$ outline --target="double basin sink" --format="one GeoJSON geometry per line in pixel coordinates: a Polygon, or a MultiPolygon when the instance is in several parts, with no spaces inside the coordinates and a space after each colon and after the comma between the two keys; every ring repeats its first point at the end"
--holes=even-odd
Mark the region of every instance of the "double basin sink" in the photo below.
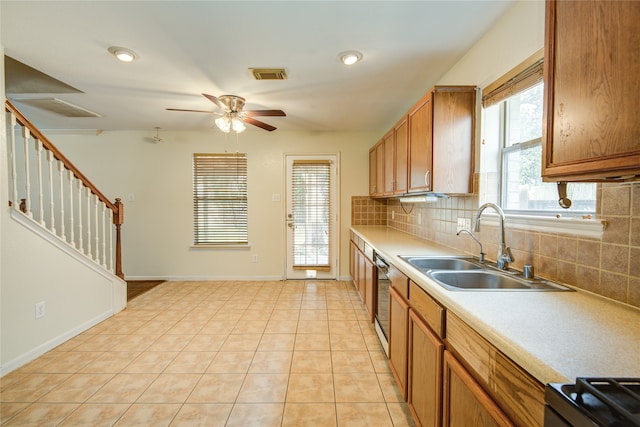
{"type": "Polygon", "coordinates": [[[418,256],[399,256],[403,260],[417,269],[440,285],[447,289],[457,291],[490,291],[570,291],[570,288],[538,278],[526,279],[516,272],[499,270],[493,266],[481,263],[472,257],[440,257],[418,256]]]}

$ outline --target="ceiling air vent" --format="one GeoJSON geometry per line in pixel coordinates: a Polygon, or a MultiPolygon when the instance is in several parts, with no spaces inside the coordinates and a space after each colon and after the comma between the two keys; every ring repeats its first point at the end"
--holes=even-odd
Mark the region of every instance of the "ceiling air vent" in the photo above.
{"type": "Polygon", "coordinates": [[[13,98],[14,101],[30,106],[36,107],[42,109],[68,117],[100,117],[102,115],[57,98],[13,98]]]}
{"type": "Polygon", "coordinates": [[[287,79],[286,71],[282,68],[248,68],[256,80],[283,80],[287,79]]]}

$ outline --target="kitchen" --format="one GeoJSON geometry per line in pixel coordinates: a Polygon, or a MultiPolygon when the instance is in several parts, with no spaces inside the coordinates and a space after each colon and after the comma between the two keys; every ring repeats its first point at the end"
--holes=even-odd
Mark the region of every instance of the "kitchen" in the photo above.
{"type": "MultiPolygon", "coordinates": [[[[601,211],[609,223],[599,240],[532,231],[511,231],[508,239],[513,248],[527,255],[516,254],[516,267],[529,256],[538,273],[548,278],[576,286],[584,285],[588,290],[636,307],[638,303],[637,240],[638,191],[636,184],[602,184],[601,211]],[[600,282],[584,281],[576,272],[590,266],[589,273],[598,277],[600,282]],[[626,252],[626,263],[620,266],[620,256],[611,257],[613,250],[626,252]]],[[[478,205],[473,197],[453,197],[439,201],[433,205],[418,206],[407,216],[398,201],[382,202],[359,196],[367,193],[367,183],[358,178],[367,167],[366,151],[381,135],[371,132],[339,136],[332,145],[324,146],[328,150],[340,149],[345,163],[360,166],[349,173],[351,178],[343,176],[344,182],[348,182],[344,196],[342,213],[344,218],[352,217],[352,226],[369,225],[372,216],[399,230],[406,231],[421,238],[438,241],[453,249],[475,254],[477,248],[468,240],[455,236],[457,218],[472,218],[478,205]],[[358,140],[359,150],[345,148],[347,141],[358,140]]],[[[540,5],[523,3],[510,11],[511,22],[505,21],[488,34],[451,70],[437,83],[442,85],[475,83],[482,87],[491,82],[542,46],[542,29],[543,11],[540,5]],[[502,69],[496,70],[490,55],[482,56],[499,45],[506,45],[501,54],[512,57],[501,59],[502,69]],[[531,29],[518,32],[519,39],[510,32],[514,27],[531,29]]],[[[117,194],[124,183],[112,183],[106,179],[107,171],[100,167],[96,158],[88,158],[88,152],[104,154],[104,158],[118,159],[118,155],[96,144],[85,148],[77,148],[81,144],[79,136],[60,137],[60,145],[74,148],[78,158],[99,175],[98,180],[104,182],[107,188],[116,187],[110,193],[117,194]]],[[[275,164],[281,160],[278,153],[269,155],[270,148],[251,148],[257,157],[264,154],[263,167],[268,180],[262,193],[270,195],[283,179],[275,164]]],[[[162,183],[169,199],[185,201],[184,196],[162,172],[153,172],[153,161],[149,162],[143,169],[149,174],[138,184],[144,188],[151,182],[162,183]]],[[[139,243],[139,247],[131,247],[130,252],[136,259],[132,263],[140,270],[131,272],[143,277],[157,264],[144,256],[146,247],[139,243]]],[[[341,236],[341,275],[346,277],[348,260],[349,221],[343,221],[341,236]]],[[[130,241],[149,242],[150,228],[135,228],[130,241]]],[[[140,223],[150,217],[149,213],[160,211],[159,206],[155,206],[148,212],[136,212],[135,204],[132,208],[134,221],[140,223]]],[[[184,271],[196,271],[203,276],[209,272],[200,270],[202,260],[189,260],[184,271]]],[[[110,142],[126,145],[126,138],[133,139],[139,135],[123,134],[108,138],[110,142]]],[[[287,143],[268,141],[281,145],[284,152],[295,148],[296,134],[287,143]]],[[[189,136],[180,137],[194,147],[203,146],[189,136]]],[[[384,243],[372,242],[376,248],[392,255],[394,250],[384,249],[384,243]]],[[[156,155],[170,157],[175,154],[164,148],[156,155]]],[[[277,259],[266,258],[264,263],[277,266],[277,259]]],[[[266,210],[266,217],[275,220],[276,214],[266,210]]],[[[275,272],[263,269],[259,274],[270,276],[275,272]]],[[[142,158],[151,147],[140,148],[142,158]]],[[[248,136],[240,142],[250,144],[253,140],[248,136]]],[[[130,169],[141,165],[127,164],[125,159],[124,166],[130,169]]],[[[486,251],[491,259],[496,251],[491,249],[486,251]]],[[[325,139],[317,138],[318,143],[326,143],[325,139]]],[[[492,237],[487,245],[496,244],[492,237]]],[[[170,270],[156,273],[168,275],[170,270]]],[[[180,171],[170,171],[179,176],[180,171]]],[[[260,200],[267,205],[269,200],[260,200]]]]}

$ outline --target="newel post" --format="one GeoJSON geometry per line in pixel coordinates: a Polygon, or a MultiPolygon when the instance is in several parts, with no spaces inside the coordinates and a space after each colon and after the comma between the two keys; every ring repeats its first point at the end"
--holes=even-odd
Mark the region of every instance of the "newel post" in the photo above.
{"type": "Polygon", "coordinates": [[[124,221],[124,206],[122,203],[120,198],[116,198],[114,204],[116,208],[113,213],[113,221],[116,228],[116,243],[115,266],[115,274],[122,279],[124,279],[124,275],[122,271],[122,264],[121,241],[121,226],[124,221]]]}

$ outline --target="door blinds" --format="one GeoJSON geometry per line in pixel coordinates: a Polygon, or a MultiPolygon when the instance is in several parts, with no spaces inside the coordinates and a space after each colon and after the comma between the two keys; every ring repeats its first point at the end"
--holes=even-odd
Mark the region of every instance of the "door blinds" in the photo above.
{"type": "Polygon", "coordinates": [[[327,160],[294,160],[292,167],[292,190],[293,240],[293,261],[292,265],[294,269],[330,269],[330,229],[333,210],[330,191],[331,185],[331,162],[327,160]]]}
{"type": "Polygon", "coordinates": [[[247,185],[247,159],[244,153],[230,154],[201,154],[195,153],[193,157],[193,209],[194,231],[194,245],[248,244],[247,185]]]}

